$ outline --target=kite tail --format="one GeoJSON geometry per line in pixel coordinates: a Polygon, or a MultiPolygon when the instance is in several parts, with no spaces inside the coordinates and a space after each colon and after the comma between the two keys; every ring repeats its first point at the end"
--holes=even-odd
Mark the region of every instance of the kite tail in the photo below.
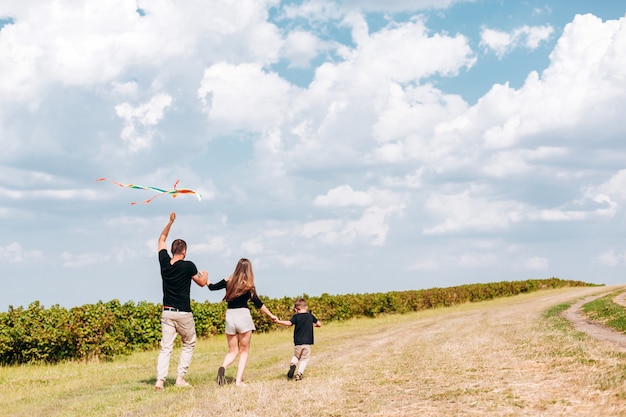
{"type": "MultiPolygon", "coordinates": [[[[124,187],[136,189],[141,189],[153,191],[159,193],[152,197],[140,203],[143,204],[148,204],[153,200],[160,195],[165,194],[170,194],[174,197],[176,197],[180,194],[195,194],[200,202],[201,200],[201,195],[195,191],[190,189],[184,188],[178,189],[177,187],[180,181],[179,179],[175,182],[173,190],[167,190],[154,187],[149,187],[133,184],[123,184],[113,180],[103,177],[102,177],[95,180],[96,182],[109,181],[123,188],[124,187]]],[[[141,204],[137,202],[132,202],[130,204],[132,205],[141,204]]]]}
{"type": "MultiPolygon", "coordinates": [[[[153,200],[161,195],[162,194],[158,194],[142,202],[141,203],[142,204],[147,204],[151,202],[153,200]]],[[[131,202],[131,205],[133,205],[140,204],[136,202],[131,202]]]]}
{"type": "Polygon", "coordinates": [[[125,185],[116,181],[106,178],[102,177],[95,180],[97,182],[105,181],[109,181],[121,187],[125,187],[125,185]]]}

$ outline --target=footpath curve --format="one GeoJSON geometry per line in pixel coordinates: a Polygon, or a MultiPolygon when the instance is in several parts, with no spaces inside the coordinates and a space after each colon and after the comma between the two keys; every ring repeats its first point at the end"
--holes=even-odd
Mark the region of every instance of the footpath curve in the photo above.
{"type": "MultiPolygon", "coordinates": [[[[597,339],[614,343],[620,351],[626,352],[626,335],[585,317],[582,311],[582,306],[598,298],[605,296],[607,293],[591,296],[578,301],[568,308],[562,315],[572,323],[576,330],[583,332],[597,339]]],[[[626,291],[615,297],[614,302],[626,307],[626,291]]],[[[612,289],[611,292],[615,291],[617,289],[612,289]]]]}

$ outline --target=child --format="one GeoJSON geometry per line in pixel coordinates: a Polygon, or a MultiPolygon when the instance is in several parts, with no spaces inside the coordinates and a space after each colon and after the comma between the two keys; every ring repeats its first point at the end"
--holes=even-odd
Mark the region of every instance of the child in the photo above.
{"type": "Polygon", "coordinates": [[[322,323],[314,315],[308,311],[306,300],[300,298],[295,301],[294,307],[296,312],[289,321],[285,320],[275,320],[276,323],[286,326],[294,325],[294,354],[291,360],[290,367],[287,376],[290,379],[294,377],[294,373],[296,369],[296,365],[299,360],[299,367],[298,372],[295,376],[295,380],[298,381],[302,379],[304,371],[308,364],[311,352],[311,347],[314,343],[314,334],[313,327],[321,327],[322,323]]]}

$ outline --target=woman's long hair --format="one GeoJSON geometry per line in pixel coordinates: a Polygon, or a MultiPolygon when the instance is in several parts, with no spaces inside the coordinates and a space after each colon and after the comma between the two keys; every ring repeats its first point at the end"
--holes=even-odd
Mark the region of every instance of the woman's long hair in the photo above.
{"type": "Polygon", "coordinates": [[[251,262],[245,258],[241,258],[238,262],[233,273],[227,282],[226,291],[224,298],[225,301],[230,301],[237,297],[250,291],[253,295],[256,291],[254,281],[254,275],[251,262]]]}

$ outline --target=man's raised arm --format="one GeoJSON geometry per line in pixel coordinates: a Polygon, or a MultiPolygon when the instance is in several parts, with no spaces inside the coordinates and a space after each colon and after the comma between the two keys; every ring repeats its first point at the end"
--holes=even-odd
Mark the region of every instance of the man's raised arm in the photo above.
{"type": "Polygon", "coordinates": [[[158,245],[158,251],[161,251],[163,249],[167,249],[166,240],[170,231],[170,229],[176,218],[176,215],[173,211],[170,215],[170,218],[168,223],[163,230],[159,238],[158,245]]]}

